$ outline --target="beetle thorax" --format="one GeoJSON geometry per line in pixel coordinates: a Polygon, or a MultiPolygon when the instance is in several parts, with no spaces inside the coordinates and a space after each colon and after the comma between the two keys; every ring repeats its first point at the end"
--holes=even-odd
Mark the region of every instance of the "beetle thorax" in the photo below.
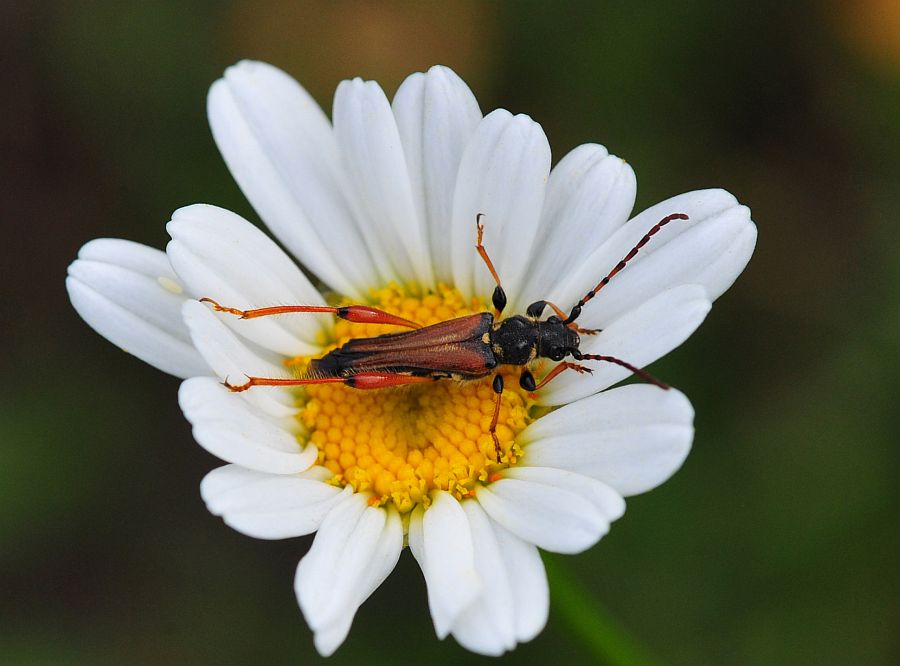
{"type": "Polygon", "coordinates": [[[537,347],[537,340],[539,333],[536,323],[521,315],[517,315],[503,320],[495,324],[491,337],[492,348],[499,364],[525,365],[535,358],[537,347]]]}

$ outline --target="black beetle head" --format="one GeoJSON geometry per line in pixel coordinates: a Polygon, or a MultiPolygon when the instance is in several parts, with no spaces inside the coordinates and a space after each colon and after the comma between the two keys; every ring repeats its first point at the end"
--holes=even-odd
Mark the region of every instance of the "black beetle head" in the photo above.
{"type": "Polygon", "coordinates": [[[537,355],[555,361],[560,361],[570,354],[577,353],[580,343],[580,338],[576,331],[569,328],[557,317],[552,316],[545,321],[538,324],[540,331],[538,342],[537,355]]]}

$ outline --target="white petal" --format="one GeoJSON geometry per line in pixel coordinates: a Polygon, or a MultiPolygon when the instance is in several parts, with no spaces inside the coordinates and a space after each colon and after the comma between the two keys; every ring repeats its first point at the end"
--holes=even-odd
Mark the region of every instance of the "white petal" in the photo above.
{"type": "MultiPolygon", "coordinates": [[[[240,383],[247,376],[283,378],[288,376],[283,368],[255,353],[239,338],[205,305],[197,301],[187,301],[182,308],[182,314],[195,345],[219,379],[240,383]]],[[[296,413],[292,398],[286,389],[272,387],[257,387],[239,394],[240,398],[277,417],[286,417],[296,413]]]]}
{"type": "MultiPolygon", "coordinates": [[[[295,589],[300,606],[311,628],[315,630],[322,624],[321,619],[334,599],[331,591],[341,573],[338,567],[338,563],[343,552],[359,548],[363,544],[351,543],[357,525],[361,517],[368,507],[367,496],[356,492],[338,503],[325,518],[316,534],[312,547],[299,563],[295,578],[295,589]]],[[[374,551],[374,543],[368,543],[368,547],[374,551]]]]}
{"type": "MultiPolygon", "coordinates": [[[[582,337],[581,352],[612,356],[642,369],[682,344],[704,320],[711,307],[704,288],[698,285],[684,285],[664,292],[623,315],[597,335],[582,337]]],[[[582,363],[592,368],[593,374],[579,374],[569,371],[560,375],[539,392],[538,402],[543,405],[558,405],[574,401],[602,390],[633,374],[629,370],[609,362],[583,361],[582,363]]]]}
{"type": "Polygon", "coordinates": [[[527,284],[512,305],[518,312],[532,302],[546,297],[553,286],[574,267],[578,267],[614,232],[627,221],[633,207],[636,193],[636,179],[632,168],[622,159],[609,154],[603,146],[592,144],[577,146],[561,160],[551,171],[540,225],[526,279],[527,284]]]}
{"type": "Polygon", "coordinates": [[[325,467],[320,465],[316,465],[301,473],[300,476],[303,478],[324,482],[329,480],[334,476],[333,472],[325,467]]]}
{"type": "MultiPolygon", "coordinates": [[[[358,606],[371,595],[394,569],[401,553],[403,541],[403,531],[402,522],[395,508],[387,508],[387,521],[360,587],[358,606]]],[[[322,656],[329,656],[338,648],[348,634],[354,615],[350,613],[341,614],[331,625],[316,631],[314,641],[317,649],[322,656]]]]}
{"type": "Polygon", "coordinates": [[[461,645],[471,651],[481,654],[497,656],[516,647],[516,621],[515,596],[512,590],[510,563],[504,560],[493,525],[478,502],[469,500],[461,503],[469,521],[475,552],[475,563],[477,571],[484,582],[484,591],[459,617],[453,627],[452,634],[461,645]]]}
{"type": "Polygon", "coordinates": [[[337,619],[329,625],[318,630],[314,634],[314,645],[321,656],[326,657],[331,656],[344,641],[349,633],[355,615],[348,614],[337,619]]]}
{"type": "MultiPolygon", "coordinates": [[[[368,598],[381,584],[394,569],[399,559],[403,546],[403,524],[399,513],[392,505],[382,510],[387,512],[385,524],[374,553],[370,559],[365,572],[363,583],[360,587],[360,604],[368,598]]],[[[379,510],[370,507],[371,511],[379,510]]]]}
{"type": "Polygon", "coordinates": [[[757,239],[757,226],[751,223],[744,228],[726,250],[706,266],[697,278],[697,282],[704,285],[709,293],[715,298],[722,294],[731,286],[747,264],[755,248],[757,239]]]}
{"type": "Polygon", "coordinates": [[[492,520],[492,525],[502,560],[505,564],[509,576],[512,593],[516,638],[520,643],[532,640],[546,625],[549,612],[549,588],[545,569],[538,550],[535,546],[520,539],[492,520]]]}
{"type": "Polygon", "coordinates": [[[158,369],[182,378],[209,373],[209,368],[193,345],[180,315],[181,305],[187,298],[164,253],[158,250],[129,241],[116,239],[96,239],[85,244],[80,250],[78,259],[69,266],[66,284],[73,307],[88,324],[109,341],[158,369]]]}
{"type": "Polygon", "coordinates": [[[403,148],[412,188],[412,196],[419,219],[425,221],[429,239],[430,253],[436,279],[448,284],[452,283],[451,263],[447,247],[452,216],[453,195],[462,154],[471,136],[482,117],[477,101],[465,82],[450,69],[443,66],[434,66],[425,73],[415,73],[408,77],[398,89],[392,103],[392,107],[403,148]]]}
{"type": "Polygon", "coordinates": [[[493,279],[475,250],[477,213],[485,213],[482,221],[485,225],[484,244],[508,294],[516,298],[528,267],[524,258],[529,256],[539,221],[550,164],[550,148],[541,126],[524,115],[513,116],[505,110],[496,110],[485,117],[475,131],[462,157],[454,196],[451,252],[454,284],[465,296],[475,295],[488,300],[494,289],[493,279]]]}
{"type": "Polygon", "coordinates": [[[580,473],[604,482],[624,496],[634,495],[652,489],[666,480],[680,467],[689,452],[693,435],[693,409],[685,396],[675,389],[663,391],[653,385],[633,384],[606,391],[567,405],[539,419],[523,431],[518,438],[524,449],[521,465],[554,467],[580,473]]]}
{"type": "Polygon", "coordinates": [[[271,230],[304,265],[337,291],[358,298],[366,297],[366,285],[375,284],[376,272],[344,194],[337,148],[331,127],[325,115],[308,93],[291,77],[274,67],[260,62],[243,61],[225,71],[225,76],[211,87],[208,99],[208,116],[214,138],[230,170],[246,196],[271,230]]]}
{"type": "Polygon", "coordinates": [[[402,548],[402,526],[399,516],[393,508],[387,510],[368,506],[368,495],[358,493],[349,496],[334,507],[321,524],[310,550],[298,565],[295,580],[295,589],[300,607],[308,623],[316,634],[316,648],[324,656],[331,654],[345,638],[353,617],[361,604],[394,568],[402,548]]]}
{"type": "Polygon", "coordinates": [[[477,498],[491,518],[520,538],[552,552],[577,553],[589,548],[608,531],[610,522],[618,518],[624,510],[624,502],[611,488],[594,479],[570,472],[548,468],[515,468],[501,473],[503,478],[477,490],[477,498]]]}
{"type": "MultiPolygon", "coordinates": [[[[167,245],[167,253],[174,269],[193,294],[211,298],[228,307],[248,309],[288,304],[325,305],[323,298],[287,255],[260,230],[236,214],[214,206],[198,204],[176,210],[166,228],[173,240],[167,245]]],[[[314,354],[322,350],[316,340],[331,323],[321,315],[299,314],[243,320],[233,315],[221,314],[220,318],[239,334],[269,349],[288,356],[314,354]]]]}
{"type": "MultiPolygon", "coordinates": [[[[339,488],[322,482],[293,475],[277,475],[257,472],[233,464],[212,470],[201,483],[201,494],[210,512],[223,517],[226,524],[246,535],[258,538],[271,539],[289,538],[309,534],[315,531],[330,509],[340,498],[342,492],[339,488]]],[[[350,487],[344,489],[343,494],[350,494],[350,487]]]]}
{"type": "Polygon", "coordinates": [[[429,605],[437,636],[441,639],[446,637],[459,614],[472,602],[482,589],[482,583],[475,570],[473,545],[468,520],[459,502],[446,491],[435,491],[432,495],[432,503],[426,512],[418,506],[410,518],[409,535],[409,545],[421,568],[427,584],[429,605]]]}
{"type": "Polygon", "coordinates": [[[183,381],[179,391],[179,403],[186,417],[192,424],[194,437],[202,447],[223,460],[257,471],[278,474],[288,474],[304,471],[316,462],[317,450],[314,445],[301,446],[294,435],[268,415],[256,410],[238,396],[230,392],[211,378],[198,377],[183,381]]]}
{"type": "Polygon", "coordinates": [[[620,495],[606,484],[595,480],[581,474],[551,467],[527,467],[519,466],[502,471],[502,477],[508,479],[514,479],[558,488],[564,490],[574,492],[587,499],[611,522],[621,517],[625,509],[625,503],[620,495]]]}
{"type": "Polygon", "coordinates": [[[665,216],[675,213],[689,214],[690,220],[674,220],[658,232],[584,310],[579,322],[583,327],[604,328],[624,313],[666,289],[683,284],[702,284],[707,290],[710,300],[715,300],[734,280],[746,265],[755,244],[756,231],[747,207],[739,205],[732,195],[722,190],[702,190],[677,196],[651,207],[632,219],[591,255],[546,297],[564,309],[569,308],[615,266],[648,231],[665,216]]]}
{"type": "Polygon", "coordinates": [[[349,183],[357,198],[363,234],[384,280],[397,280],[404,284],[414,280],[427,287],[433,284],[425,222],[418,216],[414,206],[408,170],[396,123],[387,98],[377,82],[357,79],[339,84],[334,101],[334,130],[349,183]]]}

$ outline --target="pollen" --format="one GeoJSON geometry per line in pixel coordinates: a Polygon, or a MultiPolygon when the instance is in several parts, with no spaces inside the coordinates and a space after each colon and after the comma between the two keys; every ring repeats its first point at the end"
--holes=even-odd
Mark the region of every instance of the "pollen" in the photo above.
{"type": "MultiPolygon", "coordinates": [[[[356,491],[372,493],[372,505],[394,504],[400,512],[408,512],[418,504],[428,505],[430,490],[443,489],[461,500],[472,493],[477,483],[488,483],[499,470],[515,464],[522,454],[515,437],[529,424],[530,398],[518,385],[519,375],[514,368],[503,372],[505,384],[496,431],[502,452],[499,464],[490,430],[495,407],[495,394],[491,388],[492,376],[472,381],[439,380],[429,383],[365,391],[335,384],[311,385],[297,392],[304,440],[318,447],[318,462],[334,474],[330,482],[341,487],[351,485],[356,491]]],[[[426,326],[486,309],[478,300],[466,301],[457,290],[442,286],[424,294],[392,285],[370,292],[370,304],[426,326]]],[[[402,329],[385,325],[359,324],[338,320],[334,328],[333,348],[353,338],[372,337],[402,329]]],[[[311,357],[297,357],[286,363],[302,372],[311,357]]]]}

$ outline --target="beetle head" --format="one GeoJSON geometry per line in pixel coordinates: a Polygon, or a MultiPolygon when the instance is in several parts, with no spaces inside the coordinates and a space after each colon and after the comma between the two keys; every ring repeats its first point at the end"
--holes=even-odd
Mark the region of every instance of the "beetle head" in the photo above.
{"type": "Polygon", "coordinates": [[[545,321],[537,323],[540,333],[537,342],[537,355],[555,361],[560,361],[568,355],[578,353],[580,338],[577,332],[565,325],[559,317],[551,316],[545,321]]]}

